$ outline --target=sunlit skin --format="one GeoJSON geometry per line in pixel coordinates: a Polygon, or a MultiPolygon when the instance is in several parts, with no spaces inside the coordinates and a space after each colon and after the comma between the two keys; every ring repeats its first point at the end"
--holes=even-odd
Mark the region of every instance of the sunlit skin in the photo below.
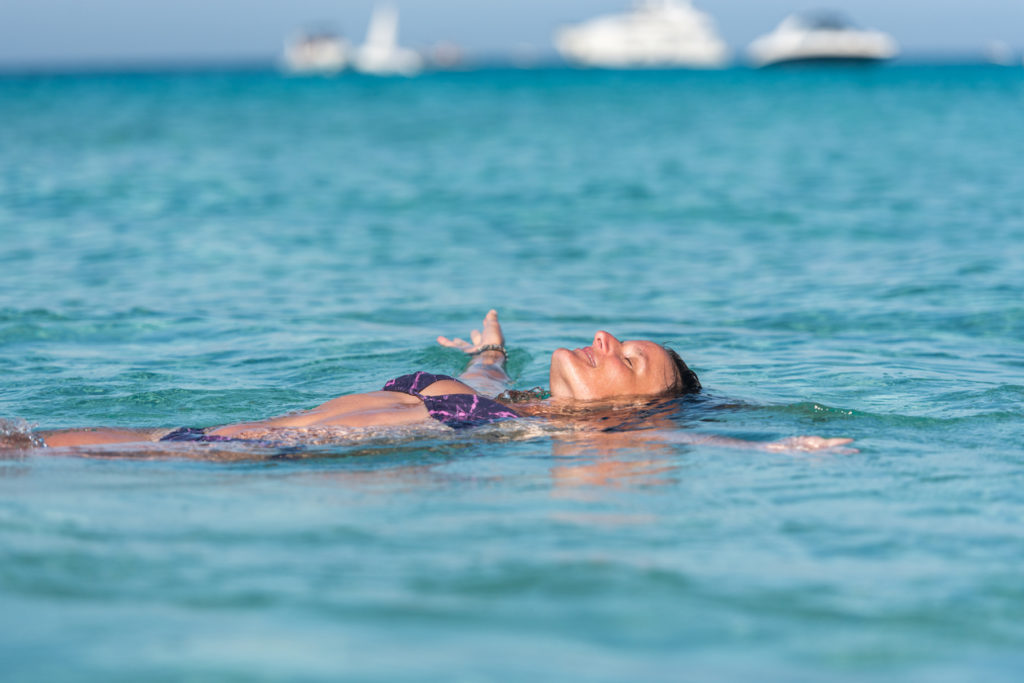
{"type": "MultiPolygon", "coordinates": [[[[681,382],[672,359],[664,348],[654,342],[641,340],[620,341],[606,331],[597,331],[590,346],[575,349],[559,348],[552,355],[549,373],[552,404],[599,402],[607,409],[616,410],[619,403],[671,394],[681,382]]],[[[335,398],[313,409],[247,423],[225,425],[207,430],[208,434],[233,438],[265,439],[276,430],[312,430],[335,427],[357,428],[410,425],[430,421],[430,415],[420,399],[408,394],[384,391],[375,391],[335,398]]],[[[496,310],[491,310],[483,320],[482,331],[473,330],[469,341],[437,337],[441,345],[460,350],[470,355],[469,365],[457,380],[440,380],[422,390],[422,395],[463,394],[498,395],[511,382],[505,371],[505,356],[501,351],[480,350],[492,345],[504,347],[504,338],[496,310]]],[[[92,428],[37,432],[50,447],[96,445],[159,440],[169,430],[92,428]]],[[[676,430],[664,432],[661,441],[684,443],[711,443],[723,446],[787,451],[831,449],[849,443],[850,439],[822,439],[818,437],[798,437],[765,443],[746,442],[710,435],[691,435],[676,430]]]]}
{"type": "Polygon", "coordinates": [[[559,348],[552,354],[549,375],[550,391],[553,399],[563,400],[590,401],[615,398],[656,396],[666,394],[680,382],[675,366],[664,348],[652,341],[636,340],[621,342],[603,329],[595,334],[592,345],[574,350],[559,348]]]}

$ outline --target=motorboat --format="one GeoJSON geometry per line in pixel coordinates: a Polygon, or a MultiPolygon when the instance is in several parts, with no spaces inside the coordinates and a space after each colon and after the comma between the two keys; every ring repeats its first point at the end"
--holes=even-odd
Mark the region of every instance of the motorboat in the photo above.
{"type": "Polygon", "coordinates": [[[985,52],[986,61],[992,65],[1003,66],[1015,66],[1018,62],[1017,56],[1013,49],[1008,43],[998,40],[993,40],[987,44],[985,52]]]}
{"type": "Polygon", "coordinates": [[[891,36],[881,31],[859,28],[841,14],[827,11],[792,15],[785,18],[773,31],[754,40],[747,49],[752,64],[759,67],[781,64],[820,62],[838,62],[861,63],[877,62],[893,58],[898,52],[897,43],[891,36]]]}
{"type": "Polygon", "coordinates": [[[637,4],[631,11],[595,17],[582,23],[563,28],[556,34],[555,47],[567,61],[581,66],[616,69],[673,68],[716,68],[724,66],[729,59],[729,49],[718,35],[710,16],[696,9],[689,0],[647,0],[637,4]]]}
{"type": "Polygon", "coordinates": [[[357,49],[353,63],[354,68],[361,73],[382,76],[414,76],[423,69],[423,59],[416,51],[398,46],[397,40],[399,15],[396,8],[388,5],[374,7],[365,42],[357,49]]]}
{"type": "Polygon", "coordinates": [[[293,74],[332,75],[344,70],[349,60],[350,49],[347,41],[331,32],[321,31],[300,34],[286,44],[282,59],[285,70],[293,74]]]}

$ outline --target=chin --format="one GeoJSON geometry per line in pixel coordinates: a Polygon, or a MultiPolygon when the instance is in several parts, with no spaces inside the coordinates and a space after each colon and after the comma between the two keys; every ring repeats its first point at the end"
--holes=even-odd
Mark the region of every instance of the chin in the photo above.
{"type": "Polygon", "coordinates": [[[575,394],[572,390],[572,386],[567,376],[571,371],[571,365],[568,360],[572,358],[572,352],[564,348],[558,348],[552,354],[549,372],[549,386],[552,398],[575,398],[575,394]]]}

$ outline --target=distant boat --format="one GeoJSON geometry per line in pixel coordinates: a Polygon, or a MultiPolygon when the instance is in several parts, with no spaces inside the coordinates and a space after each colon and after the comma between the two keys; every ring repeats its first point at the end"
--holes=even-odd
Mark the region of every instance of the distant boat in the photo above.
{"type": "Polygon", "coordinates": [[[1018,63],[1017,57],[1013,49],[1008,43],[998,40],[993,40],[988,43],[985,52],[986,60],[991,64],[1001,66],[1012,66],[1018,63]]]}
{"type": "Polygon", "coordinates": [[[694,8],[689,0],[649,0],[639,3],[631,12],[599,16],[579,24],[562,29],[556,36],[555,46],[566,60],[583,66],[616,69],[665,68],[716,68],[724,66],[729,58],[729,49],[717,34],[713,21],[708,15],[694,8]]]}
{"type": "Polygon", "coordinates": [[[338,73],[345,69],[349,59],[349,46],[346,40],[330,32],[313,32],[301,34],[285,45],[283,57],[284,68],[289,72],[297,74],[310,74],[329,75],[338,73]]]}
{"type": "Polygon", "coordinates": [[[759,67],[787,63],[830,62],[868,63],[890,59],[898,53],[896,41],[889,35],[880,31],[858,28],[842,15],[834,12],[807,13],[788,16],[770,33],[755,39],[748,48],[748,53],[753,64],[759,67]]]}
{"type": "Polygon", "coordinates": [[[374,7],[365,42],[357,50],[353,64],[354,68],[362,73],[383,76],[397,75],[406,76],[414,76],[423,70],[423,59],[416,51],[398,46],[397,42],[398,26],[398,11],[392,5],[374,7]]]}

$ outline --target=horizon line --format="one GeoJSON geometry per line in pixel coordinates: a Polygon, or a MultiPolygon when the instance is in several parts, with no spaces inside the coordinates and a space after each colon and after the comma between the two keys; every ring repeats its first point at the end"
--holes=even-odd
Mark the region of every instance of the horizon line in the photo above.
{"type": "MultiPolygon", "coordinates": [[[[199,58],[179,57],[128,58],[92,58],[73,60],[53,60],[0,63],[0,77],[17,76],[106,75],[230,72],[251,72],[280,71],[280,58],[261,55],[253,56],[199,58]]],[[[726,71],[740,69],[759,70],[740,58],[719,69],[690,69],[683,67],[673,67],[646,69],[608,69],[576,66],[555,54],[543,55],[533,59],[506,53],[475,56],[453,66],[428,66],[423,73],[453,73],[495,70],[554,70],[561,69],[592,72],[726,71]]],[[[1001,66],[991,61],[983,50],[921,50],[907,52],[875,66],[1001,66]]]]}

